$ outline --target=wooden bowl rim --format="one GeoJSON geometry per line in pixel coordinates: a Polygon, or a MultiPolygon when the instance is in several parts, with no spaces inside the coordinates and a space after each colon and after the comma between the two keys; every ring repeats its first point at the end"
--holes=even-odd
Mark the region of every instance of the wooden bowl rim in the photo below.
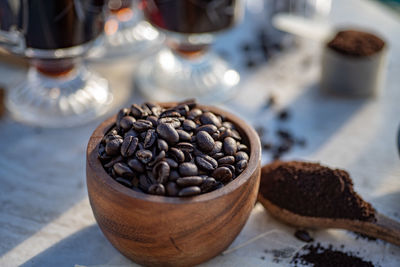
{"type": "MultiPolygon", "coordinates": [[[[89,140],[87,148],[87,160],[91,170],[97,172],[96,176],[103,185],[108,187],[114,191],[121,193],[127,197],[155,203],[161,203],[184,204],[210,201],[226,195],[238,189],[250,179],[260,165],[261,159],[261,145],[258,135],[254,129],[243,120],[231,113],[216,107],[212,106],[197,104],[197,106],[204,110],[208,110],[218,115],[222,115],[230,121],[245,134],[250,146],[250,152],[248,165],[244,171],[236,178],[221,188],[210,192],[189,197],[181,197],[159,196],[135,191],[120,184],[107,174],[97,156],[99,145],[105,133],[115,125],[116,115],[111,116],[100,124],[94,131],[89,140]]],[[[177,103],[171,102],[157,103],[165,108],[177,103]]]]}

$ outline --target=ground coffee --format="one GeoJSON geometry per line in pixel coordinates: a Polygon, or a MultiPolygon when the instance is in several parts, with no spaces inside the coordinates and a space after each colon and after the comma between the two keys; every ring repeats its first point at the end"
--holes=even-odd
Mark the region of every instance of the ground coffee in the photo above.
{"type": "Polygon", "coordinates": [[[316,163],[298,162],[297,161],[285,162],[277,161],[262,168],[262,174],[260,188],[261,195],[276,205],[295,213],[305,216],[332,218],[342,218],[366,221],[375,221],[375,212],[371,205],[363,200],[353,189],[353,183],[346,171],[338,169],[331,169],[316,163]]]}
{"type": "Polygon", "coordinates": [[[383,40],[374,35],[369,33],[351,30],[347,30],[345,31],[341,31],[337,33],[333,40],[328,43],[328,47],[340,53],[351,56],[358,57],[369,56],[379,51],[383,48],[385,44],[383,40]]]}
{"type": "Polygon", "coordinates": [[[343,252],[332,249],[332,247],[324,248],[321,244],[317,243],[317,244],[308,245],[304,247],[302,251],[298,252],[293,258],[291,262],[291,266],[298,266],[311,265],[315,267],[335,267],[339,266],[344,267],[372,267],[374,266],[372,262],[364,260],[348,252],[343,252]]]}

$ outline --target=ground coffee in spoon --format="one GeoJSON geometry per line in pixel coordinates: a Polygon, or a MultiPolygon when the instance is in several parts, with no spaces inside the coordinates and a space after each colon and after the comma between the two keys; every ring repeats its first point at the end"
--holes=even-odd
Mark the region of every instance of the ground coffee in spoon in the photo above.
{"type": "Polygon", "coordinates": [[[294,161],[286,162],[277,161],[273,163],[265,166],[262,170],[260,189],[262,196],[274,204],[299,215],[315,217],[352,219],[364,221],[375,221],[375,212],[371,205],[363,200],[353,189],[353,182],[346,171],[338,169],[332,169],[321,165],[317,163],[311,163],[294,161]]]}

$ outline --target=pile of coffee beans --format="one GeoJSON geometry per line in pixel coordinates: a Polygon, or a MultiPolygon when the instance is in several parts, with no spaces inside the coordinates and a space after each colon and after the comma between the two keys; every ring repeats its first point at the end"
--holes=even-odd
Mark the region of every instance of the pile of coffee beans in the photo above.
{"type": "Polygon", "coordinates": [[[118,113],[115,126],[104,137],[99,146],[99,158],[108,174],[118,182],[136,191],[157,195],[174,196],[191,196],[209,192],[219,188],[236,178],[247,166],[249,159],[249,150],[248,145],[237,130],[234,124],[222,116],[200,108],[194,100],[189,100],[168,108],[164,108],[154,103],[134,104],[129,108],[123,108],[118,113]]]}

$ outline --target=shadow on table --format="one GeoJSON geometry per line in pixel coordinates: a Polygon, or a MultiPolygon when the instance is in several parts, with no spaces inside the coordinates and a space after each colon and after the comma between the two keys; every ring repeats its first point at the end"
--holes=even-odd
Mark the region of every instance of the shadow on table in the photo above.
{"type": "Polygon", "coordinates": [[[55,244],[46,250],[21,265],[23,267],[40,267],[44,266],[71,267],[75,266],[75,264],[87,266],[111,264],[120,265],[124,264],[132,266],[132,262],[122,256],[106,239],[97,225],[95,223],[94,225],[87,227],[55,244]],[[114,262],[116,258],[118,262],[114,262]]]}

